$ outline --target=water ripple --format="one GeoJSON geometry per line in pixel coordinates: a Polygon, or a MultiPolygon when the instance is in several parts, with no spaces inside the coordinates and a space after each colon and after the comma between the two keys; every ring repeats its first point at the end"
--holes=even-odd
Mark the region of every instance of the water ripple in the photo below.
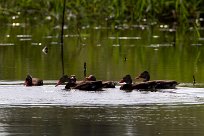
{"type": "Polygon", "coordinates": [[[69,91],[63,90],[61,89],[65,86],[54,87],[54,85],[47,85],[36,87],[26,87],[22,85],[0,85],[0,106],[6,105],[15,106],[19,105],[23,106],[27,105],[32,106],[117,106],[124,105],[128,106],[141,105],[169,105],[192,104],[200,104],[204,103],[204,88],[193,88],[181,87],[177,89],[160,90],[157,92],[141,92],[135,90],[131,92],[127,92],[119,90],[119,85],[114,89],[107,89],[104,91],[97,92],[73,90],[69,91]]]}

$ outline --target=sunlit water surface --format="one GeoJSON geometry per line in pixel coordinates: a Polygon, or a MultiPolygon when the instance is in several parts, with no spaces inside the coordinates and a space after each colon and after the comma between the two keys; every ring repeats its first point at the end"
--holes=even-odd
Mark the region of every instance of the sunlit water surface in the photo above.
{"type": "Polygon", "coordinates": [[[64,86],[60,86],[56,87],[53,85],[36,86],[32,87],[26,87],[22,85],[0,85],[0,102],[1,106],[23,106],[27,105],[34,106],[50,106],[54,105],[65,106],[123,106],[146,105],[168,105],[191,104],[204,104],[204,88],[197,88],[179,87],[176,89],[172,89],[158,90],[157,92],[145,91],[140,91],[134,90],[130,92],[123,91],[119,89],[119,86],[113,89],[103,89],[103,91],[82,91],[71,89],[73,90],[64,90],[64,86]]]}
{"type": "Polygon", "coordinates": [[[36,87],[27,87],[23,86],[21,81],[13,82],[1,82],[0,89],[0,135],[74,135],[72,136],[81,135],[137,135],[142,136],[146,135],[153,136],[162,135],[169,136],[174,135],[181,136],[204,135],[203,126],[204,128],[204,88],[179,87],[176,89],[158,90],[157,92],[145,91],[138,91],[126,92],[119,89],[119,86],[113,89],[105,89],[99,92],[89,91],[70,90],[70,91],[63,90],[64,86],[63,85],[56,87],[52,84],[36,87]]]}

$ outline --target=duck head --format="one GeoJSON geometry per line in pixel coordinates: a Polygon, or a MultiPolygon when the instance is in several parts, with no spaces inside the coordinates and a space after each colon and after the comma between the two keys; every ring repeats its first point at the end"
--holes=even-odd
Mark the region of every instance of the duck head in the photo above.
{"type": "Polygon", "coordinates": [[[88,75],[90,76],[86,77],[86,81],[96,81],[96,77],[93,75],[88,75]]]}
{"type": "Polygon", "coordinates": [[[127,84],[132,84],[132,79],[130,75],[125,75],[127,76],[124,76],[122,80],[121,79],[120,83],[124,83],[125,82],[127,84]]]}
{"type": "Polygon", "coordinates": [[[28,76],[26,77],[24,85],[27,86],[32,86],[32,77],[30,75],[26,75],[28,76]]]}
{"type": "Polygon", "coordinates": [[[138,79],[142,78],[143,80],[143,82],[149,81],[150,79],[150,75],[148,71],[146,71],[142,72],[138,77],[135,78],[138,79]]]}
{"type": "Polygon", "coordinates": [[[75,75],[71,75],[71,77],[66,76],[68,75],[63,75],[59,80],[57,84],[56,83],[55,87],[66,82],[69,83],[76,83],[76,79],[75,75]]]}
{"type": "Polygon", "coordinates": [[[70,78],[70,83],[76,83],[76,79],[77,80],[75,75],[71,75],[70,78]]]}

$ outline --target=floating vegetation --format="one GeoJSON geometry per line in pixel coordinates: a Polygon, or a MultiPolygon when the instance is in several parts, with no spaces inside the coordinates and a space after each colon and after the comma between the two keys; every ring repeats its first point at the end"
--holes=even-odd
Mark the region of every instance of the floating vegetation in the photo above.
{"type": "Polygon", "coordinates": [[[200,41],[204,41],[204,37],[200,37],[199,40],[200,41]]]}
{"type": "Polygon", "coordinates": [[[142,38],[140,37],[109,37],[109,39],[113,40],[117,39],[122,40],[140,40],[142,38]]]}
{"type": "Polygon", "coordinates": [[[59,45],[59,42],[52,42],[49,44],[54,45],[59,45]]]}
{"type": "Polygon", "coordinates": [[[112,46],[117,47],[121,46],[118,44],[113,44],[112,46]]]}
{"type": "Polygon", "coordinates": [[[156,39],[159,38],[159,37],[160,36],[156,35],[151,36],[156,39]]]}
{"type": "Polygon", "coordinates": [[[196,44],[191,44],[191,46],[202,46],[204,44],[198,44],[200,43],[196,44]]]}
{"type": "Polygon", "coordinates": [[[32,35],[18,35],[15,37],[20,38],[32,38],[32,35]]]}
{"type": "Polygon", "coordinates": [[[31,41],[32,39],[32,35],[18,35],[15,37],[19,38],[19,41],[31,41]]]}
{"type": "Polygon", "coordinates": [[[0,46],[14,46],[16,44],[12,43],[0,43],[0,46]]]}
{"type": "Polygon", "coordinates": [[[37,46],[41,46],[43,44],[41,43],[31,43],[31,45],[37,46]]]}
{"type": "Polygon", "coordinates": [[[168,29],[162,28],[164,29],[159,29],[160,31],[169,32],[176,32],[176,29],[172,28],[168,29]]]}
{"type": "Polygon", "coordinates": [[[59,38],[59,36],[46,36],[43,38],[52,39],[59,38]]]}
{"type": "Polygon", "coordinates": [[[33,39],[29,38],[20,38],[19,41],[31,41],[33,39]]]}
{"type": "Polygon", "coordinates": [[[171,47],[175,45],[168,43],[164,44],[152,44],[146,47],[156,48],[163,47],[171,47]]]}

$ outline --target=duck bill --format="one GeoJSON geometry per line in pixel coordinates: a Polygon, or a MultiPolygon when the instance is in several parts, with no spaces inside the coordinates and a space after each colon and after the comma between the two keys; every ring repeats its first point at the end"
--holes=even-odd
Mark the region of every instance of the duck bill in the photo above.
{"type": "Polygon", "coordinates": [[[142,77],[140,75],[135,78],[136,79],[142,79],[142,77]]]}
{"type": "Polygon", "coordinates": [[[87,81],[91,80],[87,77],[84,79],[87,81]]]}
{"type": "Polygon", "coordinates": [[[28,86],[28,81],[25,81],[24,84],[26,86],[28,86]]]}
{"type": "Polygon", "coordinates": [[[140,79],[139,75],[138,77],[134,78],[136,79],[140,79]]]}
{"type": "Polygon", "coordinates": [[[124,82],[123,78],[119,83],[124,83],[124,82]]]}
{"type": "Polygon", "coordinates": [[[55,85],[56,88],[59,84],[60,85],[63,83],[61,81],[57,81],[59,82],[55,85]]]}
{"type": "Polygon", "coordinates": [[[86,76],[85,81],[92,81],[90,77],[87,77],[86,76]]]}

